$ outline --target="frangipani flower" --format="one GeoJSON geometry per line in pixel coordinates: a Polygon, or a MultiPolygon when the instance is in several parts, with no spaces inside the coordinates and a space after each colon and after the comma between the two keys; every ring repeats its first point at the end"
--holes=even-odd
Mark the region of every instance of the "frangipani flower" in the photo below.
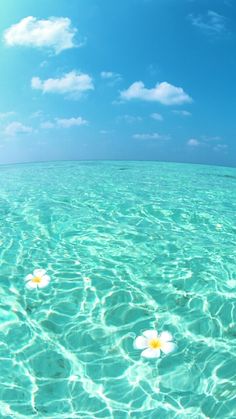
{"type": "Polygon", "coordinates": [[[31,289],[42,288],[46,287],[49,283],[50,282],[50,278],[47,274],[46,276],[46,270],[42,269],[35,269],[33,273],[34,274],[30,274],[25,277],[26,285],[27,288],[31,289]]]}
{"type": "Polygon", "coordinates": [[[170,353],[176,349],[176,344],[172,342],[173,338],[171,334],[167,331],[162,332],[159,336],[156,330],[148,330],[144,332],[143,331],[143,335],[136,338],[134,342],[134,348],[143,350],[141,354],[143,357],[150,358],[159,358],[161,354],[161,351],[166,354],[170,353]]]}

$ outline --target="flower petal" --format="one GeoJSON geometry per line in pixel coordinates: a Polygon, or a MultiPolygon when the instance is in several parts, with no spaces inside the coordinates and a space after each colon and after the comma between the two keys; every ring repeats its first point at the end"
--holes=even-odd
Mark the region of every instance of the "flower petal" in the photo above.
{"type": "Polygon", "coordinates": [[[142,349],[147,348],[148,344],[147,340],[146,338],[142,336],[138,336],[135,340],[133,345],[135,349],[142,349]]]}
{"type": "Polygon", "coordinates": [[[159,349],[155,350],[154,350],[150,348],[146,349],[140,354],[144,357],[149,358],[159,358],[160,356],[160,351],[159,349]]]}
{"type": "Polygon", "coordinates": [[[44,275],[46,272],[46,270],[42,269],[35,269],[33,273],[35,277],[40,277],[44,276],[44,275]]]}
{"type": "Polygon", "coordinates": [[[33,275],[32,274],[28,274],[24,279],[26,281],[32,280],[33,279],[33,275]]]}
{"type": "Polygon", "coordinates": [[[147,330],[143,332],[143,335],[148,339],[155,339],[157,336],[157,331],[155,330],[147,330]]]}
{"type": "Polygon", "coordinates": [[[161,341],[166,342],[172,341],[173,339],[173,337],[171,333],[167,331],[163,331],[160,335],[160,337],[161,341]]]}
{"type": "Polygon", "coordinates": [[[48,285],[50,281],[49,281],[43,277],[41,281],[42,282],[40,282],[37,284],[39,288],[43,288],[47,286],[48,285]]]}
{"type": "Polygon", "coordinates": [[[174,351],[175,349],[176,351],[177,345],[175,343],[171,342],[163,342],[162,347],[163,348],[161,348],[164,353],[167,354],[168,354],[174,351]]]}
{"type": "Polygon", "coordinates": [[[52,281],[51,280],[50,276],[48,275],[43,275],[42,279],[44,282],[44,280],[48,282],[52,281]]]}
{"type": "Polygon", "coordinates": [[[32,281],[28,281],[26,285],[27,288],[30,289],[36,289],[37,287],[37,283],[35,283],[32,281]]]}

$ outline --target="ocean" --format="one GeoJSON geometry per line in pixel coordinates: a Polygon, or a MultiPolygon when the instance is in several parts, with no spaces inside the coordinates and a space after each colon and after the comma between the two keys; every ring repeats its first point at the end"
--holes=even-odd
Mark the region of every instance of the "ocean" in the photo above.
{"type": "MultiPolygon", "coordinates": [[[[75,162],[71,161],[0,166],[0,418],[28,418],[87,419],[100,418],[171,419],[236,418],[236,197],[236,169],[223,167],[152,162],[103,161],[75,162]],[[145,357],[135,345],[137,337],[150,330],[159,333],[168,332],[175,345],[175,350],[169,353],[155,348],[155,357],[145,357]]],[[[159,343],[146,342],[148,346],[158,348],[159,343]]]]}

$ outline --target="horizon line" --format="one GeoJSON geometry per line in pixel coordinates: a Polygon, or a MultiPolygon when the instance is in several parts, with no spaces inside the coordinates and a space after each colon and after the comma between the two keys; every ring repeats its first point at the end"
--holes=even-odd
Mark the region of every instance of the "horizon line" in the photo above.
{"type": "Polygon", "coordinates": [[[58,160],[41,160],[29,161],[10,163],[0,163],[0,167],[7,166],[22,165],[35,164],[50,163],[71,162],[131,162],[146,162],[150,162],[175,164],[196,165],[201,166],[220,167],[225,168],[236,169],[236,166],[227,166],[219,164],[215,164],[207,163],[209,164],[199,163],[170,161],[165,161],[153,159],[120,159],[72,159],[74,160],[68,159],[70,160],[64,159],[60,159],[58,160]]]}

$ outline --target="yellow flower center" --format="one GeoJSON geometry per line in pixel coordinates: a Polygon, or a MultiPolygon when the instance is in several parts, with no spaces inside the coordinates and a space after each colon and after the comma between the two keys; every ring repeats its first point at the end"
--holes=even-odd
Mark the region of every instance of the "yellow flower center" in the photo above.
{"type": "Polygon", "coordinates": [[[154,349],[161,349],[162,344],[161,343],[160,339],[156,338],[152,338],[154,339],[151,339],[148,343],[149,348],[154,349]]]}
{"type": "Polygon", "coordinates": [[[32,280],[32,282],[36,283],[40,283],[42,280],[42,278],[40,277],[34,277],[32,280]]]}

